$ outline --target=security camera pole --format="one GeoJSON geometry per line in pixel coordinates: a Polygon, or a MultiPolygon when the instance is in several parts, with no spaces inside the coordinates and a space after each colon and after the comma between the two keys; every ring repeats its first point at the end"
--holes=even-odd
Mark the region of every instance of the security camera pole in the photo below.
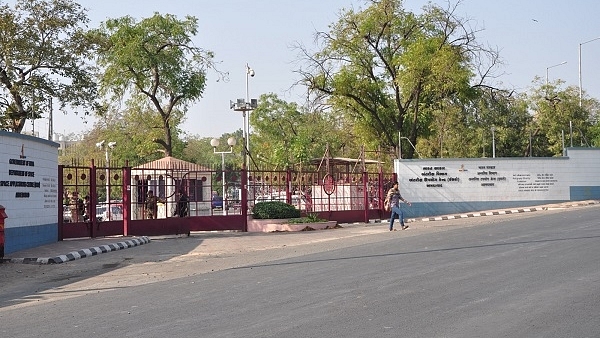
{"type": "Polygon", "coordinates": [[[254,77],[255,73],[253,69],[246,63],[246,98],[240,98],[235,101],[230,101],[230,109],[233,109],[235,111],[241,111],[243,116],[243,136],[245,143],[245,148],[243,153],[244,159],[244,163],[248,169],[249,167],[249,162],[248,155],[250,151],[249,146],[249,114],[245,114],[257,108],[257,99],[250,99],[249,97],[248,80],[249,76],[254,77]]]}
{"type": "MultiPolygon", "coordinates": [[[[249,86],[248,75],[249,75],[254,78],[255,73],[253,69],[248,66],[250,65],[246,64],[246,102],[250,102],[249,93],[249,86]]],[[[250,151],[249,146],[249,113],[246,115],[244,111],[245,124],[246,126],[246,148],[249,154],[250,151]]]]}

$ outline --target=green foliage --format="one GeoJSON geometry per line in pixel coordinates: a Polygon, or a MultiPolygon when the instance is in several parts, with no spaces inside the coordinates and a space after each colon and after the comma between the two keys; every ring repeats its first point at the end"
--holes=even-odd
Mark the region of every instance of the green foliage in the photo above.
{"type": "Polygon", "coordinates": [[[256,219],[279,219],[296,218],[300,217],[300,211],[293,206],[288,204],[284,202],[276,201],[269,201],[265,202],[260,202],[255,204],[252,210],[253,216],[256,219]]]}
{"type": "MultiPolygon", "coordinates": [[[[473,99],[477,93],[470,83],[483,83],[483,79],[475,79],[475,74],[493,75],[491,71],[496,53],[478,44],[466,20],[460,19],[454,11],[456,7],[444,9],[432,4],[425,7],[423,15],[416,15],[404,10],[401,0],[370,1],[370,6],[361,11],[347,10],[342,12],[338,21],[332,25],[329,32],[317,32],[317,38],[323,48],[315,54],[303,49],[309,67],[299,70],[311,92],[324,102],[345,113],[356,126],[353,130],[364,134],[357,137],[363,139],[370,138],[375,140],[382,149],[397,148],[400,134],[409,138],[414,145],[421,138],[436,137],[431,129],[439,103],[445,101],[444,106],[473,99]],[[492,60],[490,68],[480,73],[481,64],[476,62],[488,58],[492,60]]],[[[405,158],[412,158],[415,150],[408,146],[405,158]]],[[[431,146],[440,142],[420,142],[421,146],[431,146]]]]}
{"type": "Polygon", "coordinates": [[[597,125],[597,111],[598,103],[594,100],[586,100],[584,106],[579,106],[578,88],[571,86],[564,89],[560,87],[561,82],[556,83],[544,84],[538,79],[539,86],[532,91],[529,97],[531,108],[534,112],[533,129],[534,144],[544,145],[537,156],[562,156],[563,140],[566,147],[570,146],[572,141],[573,146],[590,146],[594,136],[594,125],[597,125]]]}
{"type": "Polygon", "coordinates": [[[86,115],[101,108],[96,104],[97,92],[94,66],[88,62],[95,55],[93,46],[85,37],[84,30],[88,20],[85,9],[72,0],[17,0],[13,9],[0,1],[0,129],[21,133],[27,119],[40,119],[43,111],[49,111],[53,100],[55,109],[57,100],[61,109],[69,106],[86,115]]]}
{"type": "Polygon", "coordinates": [[[98,57],[98,64],[104,68],[101,79],[102,93],[113,94],[113,100],[118,102],[124,97],[129,97],[127,103],[130,107],[134,106],[145,112],[152,110],[155,117],[149,120],[155,122],[162,131],[161,135],[153,138],[153,142],[161,146],[165,156],[173,156],[173,132],[182,121],[189,106],[201,98],[205,87],[207,70],[215,67],[212,61],[213,53],[193,46],[191,39],[197,32],[197,18],[187,16],[183,21],[170,14],[162,15],[155,13],[152,17],[136,22],[131,16],[107,20],[100,28],[89,35],[102,47],[98,57]]]}
{"type": "Polygon", "coordinates": [[[266,164],[270,167],[282,169],[298,164],[307,163],[310,159],[322,157],[328,144],[337,156],[358,156],[358,153],[343,154],[344,148],[356,150],[359,148],[354,137],[342,123],[340,118],[334,114],[320,111],[309,111],[295,103],[289,103],[280,99],[274,94],[266,94],[260,96],[258,108],[250,116],[250,121],[254,130],[251,140],[251,149],[254,159],[260,164],[266,164]]]}
{"type": "Polygon", "coordinates": [[[319,218],[317,213],[310,213],[303,217],[290,219],[288,222],[291,224],[313,223],[325,222],[329,220],[319,218]]]}

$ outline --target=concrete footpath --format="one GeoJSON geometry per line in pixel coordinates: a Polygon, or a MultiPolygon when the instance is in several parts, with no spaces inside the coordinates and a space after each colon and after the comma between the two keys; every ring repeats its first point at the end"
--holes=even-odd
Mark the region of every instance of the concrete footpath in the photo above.
{"type": "MultiPolygon", "coordinates": [[[[120,250],[134,248],[151,242],[153,237],[141,236],[139,237],[112,237],[71,239],[16,252],[6,255],[1,262],[8,263],[49,264],[57,264],[120,250]]],[[[410,219],[405,220],[412,228],[425,227],[431,222],[465,219],[469,218],[516,214],[557,209],[562,209],[600,204],[599,200],[587,200],[589,201],[569,202],[523,208],[506,209],[442,216],[428,218],[410,219]]],[[[340,224],[343,228],[374,225],[383,232],[387,227],[387,220],[376,220],[368,224],[364,223],[340,224]]],[[[254,236],[269,236],[269,233],[241,233],[238,235],[250,234],[254,236]]]]}

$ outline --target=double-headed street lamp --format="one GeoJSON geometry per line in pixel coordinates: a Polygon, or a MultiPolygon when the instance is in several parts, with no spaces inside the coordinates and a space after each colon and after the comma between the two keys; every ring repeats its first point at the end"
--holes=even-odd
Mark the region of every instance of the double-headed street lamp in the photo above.
{"type": "Polygon", "coordinates": [[[110,183],[109,160],[109,149],[113,149],[116,145],[116,142],[111,142],[105,143],[105,140],[103,140],[97,143],[96,142],[96,147],[100,149],[105,149],[106,171],[106,207],[108,219],[109,221],[111,216],[110,213],[110,207],[109,203],[110,199],[110,183]]]}
{"type": "Polygon", "coordinates": [[[225,163],[225,154],[233,154],[233,148],[236,143],[236,139],[233,137],[229,137],[227,142],[230,147],[229,151],[218,151],[215,149],[219,146],[220,142],[218,139],[214,138],[210,141],[212,147],[215,154],[221,154],[222,160],[222,167],[221,165],[222,173],[222,193],[223,201],[222,207],[223,215],[226,215],[226,210],[225,206],[226,200],[226,186],[225,163]]]}
{"type": "Polygon", "coordinates": [[[579,105],[581,108],[582,104],[582,82],[581,63],[582,60],[581,55],[581,46],[588,43],[595,41],[600,39],[600,37],[599,37],[580,43],[579,46],[579,93],[579,105]]]}

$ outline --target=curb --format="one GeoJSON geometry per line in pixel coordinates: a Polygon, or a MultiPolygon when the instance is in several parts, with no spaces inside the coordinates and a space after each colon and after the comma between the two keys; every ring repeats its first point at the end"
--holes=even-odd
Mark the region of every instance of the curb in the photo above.
{"type": "MultiPolygon", "coordinates": [[[[512,214],[519,213],[540,211],[551,210],[563,209],[571,207],[586,206],[600,204],[600,201],[594,200],[589,201],[581,202],[568,202],[560,204],[552,205],[547,205],[529,208],[524,208],[504,210],[490,211],[486,211],[478,213],[472,213],[456,215],[442,216],[418,219],[425,222],[432,221],[436,221],[458,219],[476,217],[512,214]]],[[[417,219],[413,219],[410,221],[416,221],[417,219]]]]}
{"type": "Polygon", "coordinates": [[[115,243],[111,243],[95,247],[70,252],[66,254],[48,258],[15,258],[8,260],[4,260],[12,263],[39,264],[58,264],[79,259],[93,256],[104,253],[112,252],[149,243],[150,239],[146,236],[115,243]]]}
{"type": "Polygon", "coordinates": [[[472,213],[456,215],[435,217],[425,218],[420,219],[420,221],[428,222],[429,221],[436,221],[457,219],[486,216],[501,215],[519,213],[539,211],[548,210],[548,207],[539,207],[535,208],[526,208],[516,209],[497,211],[491,211],[476,213],[472,213]]]}

